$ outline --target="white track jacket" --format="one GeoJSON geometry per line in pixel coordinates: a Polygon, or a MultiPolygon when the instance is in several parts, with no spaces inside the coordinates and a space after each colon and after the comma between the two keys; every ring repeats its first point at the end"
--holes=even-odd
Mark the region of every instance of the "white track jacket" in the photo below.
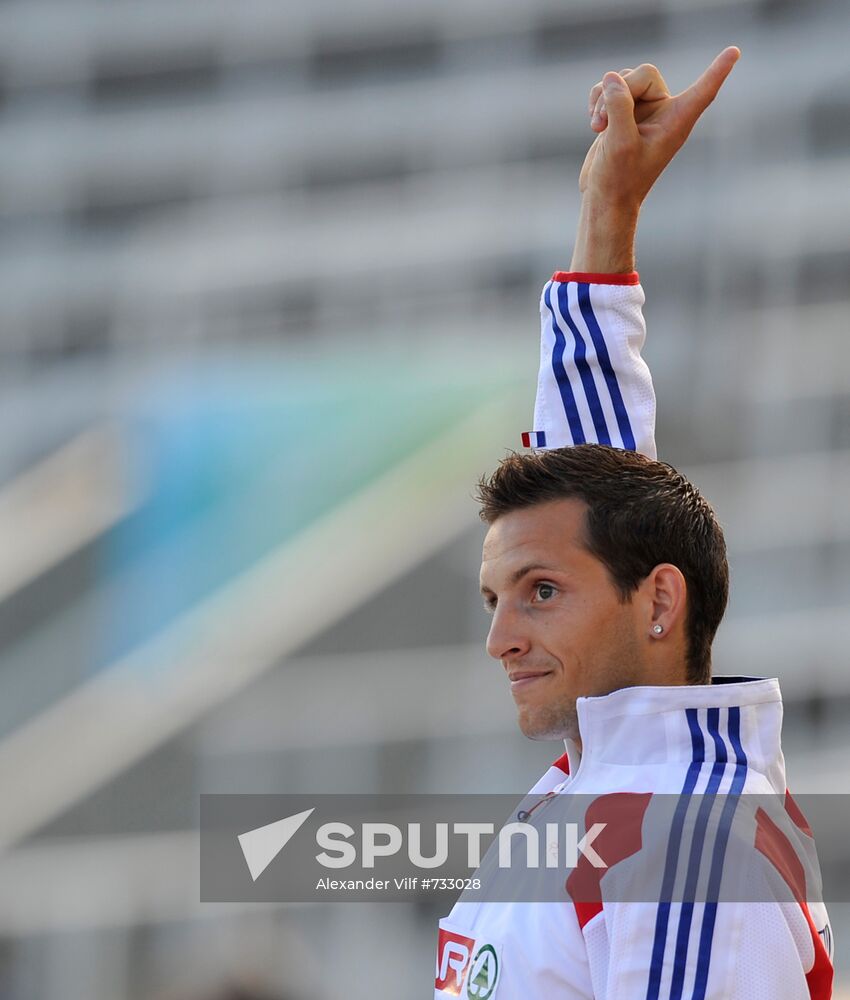
{"type": "MultiPolygon", "coordinates": [[[[626,688],[604,696],[577,700],[582,753],[571,743],[530,792],[522,807],[544,817],[549,794],[593,796],[586,820],[612,818],[635,833],[633,847],[598,876],[599,899],[572,899],[567,881],[562,902],[479,902],[462,897],[440,924],[434,998],[462,997],[474,1000],[827,1000],[832,996],[832,937],[824,905],[813,900],[820,875],[810,830],[786,788],[780,737],[783,704],[776,679],[716,678],[710,686],[626,688]],[[668,887],[692,873],[716,886],[733,877],[741,883],[741,897],[758,901],[622,902],[613,887],[644,857],[659,868],[668,887]],[[661,837],[644,823],[654,796],[678,796],[681,803],[661,837]],[[758,792],[776,801],[779,814],[736,815],[735,796],[758,792]],[[730,847],[739,837],[756,847],[744,871],[731,872],[730,847]],[[696,814],[717,798],[714,821],[702,823],[696,814]]],[[[594,275],[557,272],[543,289],[541,357],[533,430],[522,435],[525,447],[550,448],[593,442],[640,451],[654,459],[655,398],[650,373],[640,354],[645,336],[639,275],[594,275]]]]}

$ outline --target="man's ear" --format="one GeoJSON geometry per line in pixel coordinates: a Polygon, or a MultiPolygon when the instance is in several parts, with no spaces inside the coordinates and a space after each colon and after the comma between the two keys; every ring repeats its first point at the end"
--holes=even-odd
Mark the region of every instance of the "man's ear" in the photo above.
{"type": "Polygon", "coordinates": [[[645,610],[647,632],[654,638],[661,638],[674,632],[676,626],[685,621],[687,597],[687,585],[683,574],[675,565],[668,563],[661,563],[654,568],[641,584],[640,589],[643,598],[642,605],[645,610]]]}

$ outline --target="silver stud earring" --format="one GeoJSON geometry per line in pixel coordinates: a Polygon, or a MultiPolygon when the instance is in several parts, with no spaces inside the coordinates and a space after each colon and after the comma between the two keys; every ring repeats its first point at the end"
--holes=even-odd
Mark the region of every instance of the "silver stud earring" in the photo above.
{"type": "Polygon", "coordinates": [[[659,635],[663,633],[664,629],[661,624],[655,624],[652,628],[652,630],[655,635],[659,635]]]}

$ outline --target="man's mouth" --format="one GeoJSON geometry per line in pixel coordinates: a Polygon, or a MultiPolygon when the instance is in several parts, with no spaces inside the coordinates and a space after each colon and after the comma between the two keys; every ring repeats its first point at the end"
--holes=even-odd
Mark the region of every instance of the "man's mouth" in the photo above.
{"type": "Polygon", "coordinates": [[[525,689],[533,684],[534,682],[550,675],[553,672],[549,670],[542,671],[514,671],[509,674],[510,685],[512,692],[525,689]]]}

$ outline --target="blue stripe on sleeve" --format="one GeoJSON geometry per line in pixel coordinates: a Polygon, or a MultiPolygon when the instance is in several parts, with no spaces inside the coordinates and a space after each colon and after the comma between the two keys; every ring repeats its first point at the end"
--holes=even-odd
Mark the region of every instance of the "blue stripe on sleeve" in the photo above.
{"type": "Polygon", "coordinates": [[[608,388],[624,447],[628,450],[636,450],[636,444],[618,382],[612,366],[605,341],[595,316],[590,300],[589,283],[578,283],[577,288],[578,303],[594,344],[596,354],[608,388]]]}
{"type": "Polygon", "coordinates": [[[740,739],[740,707],[731,707],[729,711],[728,728],[729,738],[734,750],[736,759],[735,772],[729,792],[725,799],[713,855],[709,879],[706,906],[700,936],[693,1000],[704,1000],[706,993],[713,935],[717,911],[717,901],[722,877],[723,863],[736,807],[746,779],[747,769],[747,759],[740,739]]]}
{"type": "Polygon", "coordinates": [[[559,283],[557,292],[560,311],[574,337],[575,344],[574,359],[585,393],[599,443],[610,445],[611,441],[592,371],[586,357],[586,344],[569,311],[567,283],[559,283]]]}
{"type": "Polygon", "coordinates": [[[696,709],[686,709],[686,716],[691,735],[693,755],[673,817],[667,848],[661,894],[657,915],[648,986],[646,1000],[658,1000],[668,928],[671,900],[675,880],[685,816],[705,757],[704,739],[699,723],[696,709]]]}
{"type": "Polygon", "coordinates": [[[574,445],[585,443],[585,437],[569,378],[563,364],[563,357],[566,344],[565,337],[558,324],[551,302],[551,291],[552,281],[545,286],[544,300],[551,317],[555,339],[555,344],[552,356],[552,364],[574,445]]]}
{"type": "Polygon", "coordinates": [[[719,707],[706,709],[707,727],[715,745],[715,758],[705,792],[701,798],[696,820],[688,865],[685,887],[676,940],[673,974],[670,996],[671,1000],[681,1000],[684,984],[689,940],[694,908],[694,901],[702,859],[708,822],[727,763],[727,752],[726,745],[719,731],[719,707]]]}

